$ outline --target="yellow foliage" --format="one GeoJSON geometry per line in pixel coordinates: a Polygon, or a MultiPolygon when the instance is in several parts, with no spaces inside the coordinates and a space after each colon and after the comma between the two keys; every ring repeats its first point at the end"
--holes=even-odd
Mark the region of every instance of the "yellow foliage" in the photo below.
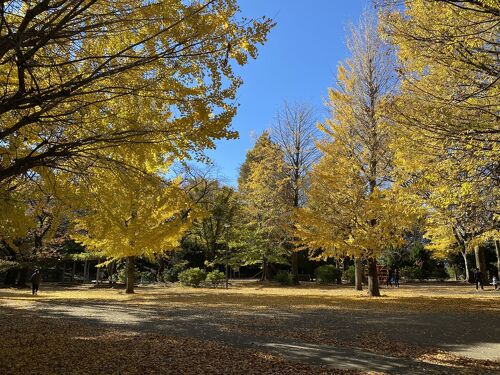
{"type": "Polygon", "coordinates": [[[80,193],[80,204],[82,208],[82,213],[76,220],[76,226],[72,236],[76,241],[81,243],[90,251],[96,252],[109,258],[116,259],[132,256],[152,258],[156,254],[175,249],[184,233],[188,229],[196,215],[196,211],[186,194],[180,186],[178,179],[167,183],[156,177],[146,177],[128,173],[122,173],[104,170],[95,171],[91,186],[82,186],[80,193]]]}

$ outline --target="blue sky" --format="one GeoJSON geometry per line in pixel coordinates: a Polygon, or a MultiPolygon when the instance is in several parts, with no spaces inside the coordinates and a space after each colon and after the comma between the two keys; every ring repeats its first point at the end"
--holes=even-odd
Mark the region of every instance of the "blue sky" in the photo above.
{"type": "Polygon", "coordinates": [[[260,17],[264,15],[272,18],[277,24],[271,32],[267,43],[260,48],[257,60],[253,60],[238,71],[244,82],[238,93],[239,110],[232,123],[232,127],[239,132],[240,138],[236,140],[225,140],[217,142],[217,150],[210,150],[206,153],[215,163],[220,174],[226,178],[226,182],[235,186],[239,167],[244,160],[246,153],[252,146],[256,135],[269,128],[276,112],[285,100],[292,102],[308,102],[317,108],[319,119],[324,118],[325,114],[324,100],[327,94],[327,88],[333,86],[335,79],[337,64],[348,56],[345,44],[346,27],[351,22],[356,23],[369,0],[239,0],[242,15],[246,17],[260,17]]]}

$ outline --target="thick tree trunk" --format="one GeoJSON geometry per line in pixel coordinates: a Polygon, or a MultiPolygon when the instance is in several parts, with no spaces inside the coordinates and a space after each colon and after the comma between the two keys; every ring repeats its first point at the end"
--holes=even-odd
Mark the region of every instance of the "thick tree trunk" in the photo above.
{"type": "Polygon", "coordinates": [[[363,269],[361,259],[360,257],[356,257],[354,258],[355,272],[355,289],[358,290],[362,290],[362,289],[363,269]]]}
{"type": "Polygon", "coordinates": [[[130,255],[127,259],[126,280],[126,293],[134,293],[135,272],[135,257],[130,255]]]}
{"type": "Polygon", "coordinates": [[[500,240],[495,240],[495,247],[497,259],[497,279],[500,280],[500,240]]]}
{"type": "Polygon", "coordinates": [[[467,255],[465,249],[464,251],[461,251],[461,255],[463,256],[465,268],[465,282],[470,282],[470,270],[467,258],[467,255]]]}
{"type": "Polygon", "coordinates": [[[368,258],[368,292],[369,296],[375,297],[379,297],[380,295],[378,279],[377,268],[377,263],[376,259],[372,258],[368,258]]]}
{"type": "Polygon", "coordinates": [[[479,268],[480,273],[481,271],[483,285],[487,285],[489,284],[488,279],[488,271],[486,265],[484,250],[479,246],[477,246],[474,248],[476,263],[476,267],[479,268]]]}

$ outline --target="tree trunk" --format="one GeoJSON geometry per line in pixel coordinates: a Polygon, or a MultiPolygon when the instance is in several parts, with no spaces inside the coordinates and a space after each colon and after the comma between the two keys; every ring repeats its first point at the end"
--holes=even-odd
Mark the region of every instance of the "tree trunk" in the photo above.
{"type": "Polygon", "coordinates": [[[500,280],[500,240],[495,240],[495,247],[497,259],[497,279],[500,280]]]}
{"type": "Polygon", "coordinates": [[[130,293],[128,294],[134,293],[135,272],[135,257],[133,256],[128,256],[127,259],[126,280],[126,293],[130,293]]]}
{"type": "Polygon", "coordinates": [[[362,289],[363,269],[361,259],[360,257],[356,257],[354,258],[355,272],[355,290],[362,290],[362,289]]]}
{"type": "Polygon", "coordinates": [[[267,259],[265,259],[263,260],[262,277],[262,281],[266,281],[269,280],[269,267],[267,259]]]}
{"type": "Polygon", "coordinates": [[[468,262],[467,258],[467,254],[465,250],[463,251],[461,251],[462,256],[463,256],[465,268],[465,282],[470,282],[470,271],[468,262]]]}
{"type": "Polygon", "coordinates": [[[476,266],[479,270],[481,272],[483,285],[487,285],[489,284],[488,279],[488,271],[486,265],[484,250],[479,246],[475,246],[474,250],[475,254],[476,266]]]}
{"type": "Polygon", "coordinates": [[[89,267],[88,260],[85,260],[84,263],[84,269],[83,282],[86,283],[89,281],[88,278],[89,271],[89,267]]]}
{"type": "Polygon", "coordinates": [[[292,251],[291,260],[291,267],[292,283],[296,285],[299,284],[298,275],[298,269],[299,257],[299,253],[296,251],[292,251]]]}
{"type": "Polygon", "coordinates": [[[164,260],[163,256],[159,256],[158,259],[158,269],[156,275],[156,281],[159,282],[164,282],[163,274],[165,270],[165,258],[164,260]]]}
{"type": "Polygon", "coordinates": [[[368,292],[369,296],[375,297],[379,297],[380,295],[378,279],[377,268],[377,263],[376,259],[372,258],[368,258],[368,292]]]}
{"type": "Polygon", "coordinates": [[[66,261],[63,261],[63,265],[61,269],[61,272],[59,278],[60,282],[64,282],[65,275],[66,269],[66,261]]]}
{"type": "Polygon", "coordinates": [[[71,282],[75,281],[74,280],[75,273],[76,269],[76,262],[74,259],[73,262],[71,274],[71,282]]]}

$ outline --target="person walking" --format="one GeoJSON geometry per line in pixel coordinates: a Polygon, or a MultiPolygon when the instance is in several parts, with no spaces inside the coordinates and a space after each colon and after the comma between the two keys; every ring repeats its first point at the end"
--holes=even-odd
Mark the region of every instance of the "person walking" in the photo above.
{"type": "Polygon", "coordinates": [[[482,279],[482,272],[478,269],[480,268],[475,268],[473,273],[474,277],[475,284],[476,286],[476,290],[480,289],[479,288],[479,284],[481,287],[481,289],[484,289],[482,279]]]}
{"type": "Polygon", "coordinates": [[[498,286],[498,280],[496,276],[493,276],[492,279],[492,283],[494,287],[495,290],[497,290],[498,286]]]}
{"type": "Polygon", "coordinates": [[[41,274],[39,269],[36,269],[34,273],[33,273],[31,277],[32,289],[32,293],[33,295],[37,295],[37,294],[41,280],[41,274]]]}

